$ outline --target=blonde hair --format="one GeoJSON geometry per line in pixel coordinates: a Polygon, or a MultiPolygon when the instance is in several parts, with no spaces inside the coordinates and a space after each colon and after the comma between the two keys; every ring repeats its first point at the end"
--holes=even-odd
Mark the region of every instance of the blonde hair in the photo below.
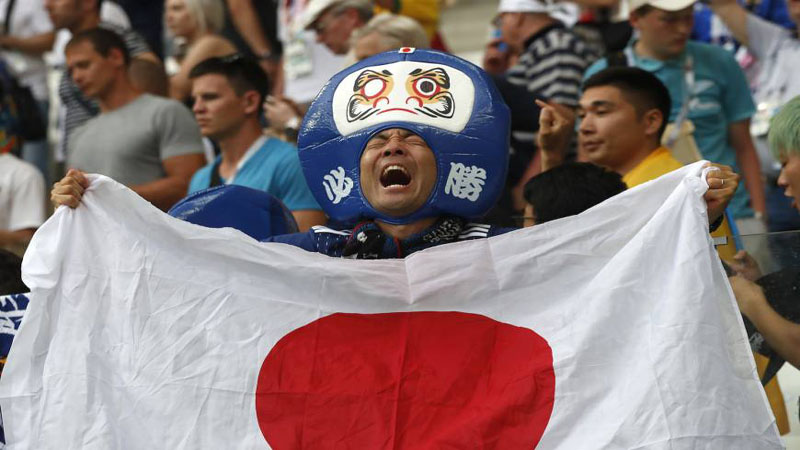
{"type": "Polygon", "coordinates": [[[198,28],[201,33],[210,32],[216,34],[220,33],[224,27],[225,23],[225,19],[224,8],[221,0],[184,0],[187,8],[190,13],[194,18],[198,28]]]}
{"type": "Polygon", "coordinates": [[[429,40],[425,31],[419,23],[413,19],[408,17],[389,13],[382,13],[375,16],[365,25],[353,33],[352,41],[353,45],[358,39],[377,32],[383,44],[390,49],[403,47],[426,48],[430,46],[429,40]]]}

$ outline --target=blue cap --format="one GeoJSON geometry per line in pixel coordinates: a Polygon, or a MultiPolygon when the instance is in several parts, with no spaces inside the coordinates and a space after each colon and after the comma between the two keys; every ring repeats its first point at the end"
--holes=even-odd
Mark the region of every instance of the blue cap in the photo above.
{"type": "Polygon", "coordinates": [[[181,200],[168,211],[169,215],[191,223],[212,228],[232,227],[258,240],[262,240],[277,235],[297,232],[297,225],[291,213],[279,199],[263,191],[236,185],[222,185],[193,193],[181,200]]]}
{"type": "Polygon", "coordinates": [[[362,218],[373,218],[395,224],[409,223],[423,218],[449,214],[469,218],[481,217],[494,205],[505,184],[508,162],[510,123],[509,111],[488,74],[478,67],[453,55],[437,51],[402,48],[366,59],[337,74],[322,88],[305,117],[298,139],[299,155],[307,182],[317,201],[333,220],[347,222],[362,218]],[[387,215],[374,209],[364,197],[360,184],[360,158],[368,140],[381,131],[389,128],[406,129],[422,137],[434,153],[437,166],[437,180],[427,202],[418,210],[401,217],[387,215]]]}

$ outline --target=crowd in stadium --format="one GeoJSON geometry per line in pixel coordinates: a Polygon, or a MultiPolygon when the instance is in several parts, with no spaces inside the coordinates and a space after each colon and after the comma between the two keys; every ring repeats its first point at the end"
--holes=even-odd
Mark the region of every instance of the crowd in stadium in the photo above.
{"type": "MultiPolygon", "coordinates": [[[[508,107],[509,130],[497,130],[503,156],[492,156],[506,176],[495,183],[467,163],[457,175],[438,173],[432,156],[444,145],[411,128],[382,128],[358,142],[359,176],[354,187],[345,172],[325,174],[325,184],[308,185],[316,145],[323,147],[317,94],[335,74],[383,52],[448,51],[448,41],[439,24],[444,10],[460,8],[457,0],[0,0],[0,250],[3,259],[0,295],[27,292],[19,277],[21,260],[35,232],[61,204],[76,208],[90,183],[86,174],[103,174],[123,184],[161,210],[172,211],[219,186],[241,186],[270,194],[288,211],[277,230],[297,232],[286,237],[247,233],[261,240],[283,242],[340,258],[398,258],[439,243],[494,236],[514,227],[532,226],[580,213],[621,192],[701,159],[715,164],[707,179],[709,230],[727,272],[741,312],[781,359],[800,368],[800,324],[771,304],[756,260],[771,252],[767,241],[743,251],[736,237],[800,229],[800,78],[792,75],[800,63],[800,0],[574,0],[499,0],[495,16],[486,18],[482,70],[499,100],[508,107]],[[475,203],[476,210],[463,211],[455,202],[434,204],[446,194],[475,203]],[[355,188],[367,202],[357,208],[345,198],[355,188]],[[474,201],[483,185],[497,193],[474,201]]],[[[381,101],[395,101],[388,92],[402,82],[424,116],[418,124],[440,127],[444,120],[458,120],[460,87],[455,76],[433,68],[403,81],[387,70],[364,72],[355,79],[339,133],[359,133],[363,124],[393,109],[381,109],[381,101]]],[[[787,432],[786,411],[772,406],[782,432],[787,432]]],[[[772,376],[763,379],[769,396],[780,396],[772,376]]]]}

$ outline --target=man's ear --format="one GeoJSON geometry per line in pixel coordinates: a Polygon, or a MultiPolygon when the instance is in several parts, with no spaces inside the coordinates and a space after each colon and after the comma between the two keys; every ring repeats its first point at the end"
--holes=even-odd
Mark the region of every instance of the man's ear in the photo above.
{"type": "Polygon", "coordinates": [[[629,15],[629,22],[632,28],[637,29],[639,29],[638,25],[642,18],[642,14],[640,12],[636,11],[632,11],[629,15]]]}
{"type": "Polygon", "coordinates": [[[644,123],[646,127],[645,131],[647,135],[657,135],[661,127],[664,123],[666,119],[663,115],[661,111],[657,109],[651,109],[644,113],[643,118],[644,123]]]}
{"type": "Polygon", "coordinates": [[[260,103],[261,96],[257,91],[253,90],[249,90],[244,93],[242,97],[242,101],[244,106],[244,112],[247,114],[257,113],[260,103]]]}
{"type": "Polygon", "coordinates": [[[117,67],[123,67],[126,65],[123,53],[120,49],[116,48],[110,48],[106,59],[110,60],[117,67]]]}

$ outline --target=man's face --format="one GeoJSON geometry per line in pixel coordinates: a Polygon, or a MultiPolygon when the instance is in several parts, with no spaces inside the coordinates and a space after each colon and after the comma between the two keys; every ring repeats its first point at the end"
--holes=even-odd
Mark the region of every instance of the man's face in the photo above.
{"type": "Polygon", "coordinates": [[[81,8],[83,0],[45,0],[44,4],[49,14],[51,22],[56,29],[71,28],[81,20],[82,12],[81,8]]]}
{"type": "Polygon", "coordinates": [[[392,49],[385,45],[378,32],[372,32],[359,38],[354,44],[353,48],[355,59],[359,61],[369,57],[392,49]]]}
{"type": "Polygon", "coordinates": [[[372,207],[382,213],[398,217],[413,213],[425,204],[435,185],[437,173],[435,156],[430,148],[421,137],[404,129],[389,129],[381,132],[368,141],[360,161],[360,183],[363,194],[372,207]]]}
{"type": "Polygon", "coordinates": [[[618,88],[610,86],[600,86],[587,89],[581,98],[578,113],[580,120],[578,134],[579,148],[581,153],[593,163],[618,171],[627,165],[637,152],[641,152],[648,142],[647,131],[647,125],[641,120],[634,106],[626,100],[618,88]]]}
{"type": "Polygon", "coordinates": [[[95,50],[93,45],[88,41],[82,41],[68,47],[65,53],[68,71],[74,81],[85,96],[96,99],[102,98],[110,89],[117,72],[124,69],[124,62],[120,53],[112,48],[108,57],[104,57],[95,50]]]}
{"type": "Polygon", "coordinates": [[[341,55],[346,54],[350,48],[350,44],[349,40],[353,30],[360,26],[355,10],[347,10],[336,13],[333,8],[330,8],[322,13],[314,23],[312,27],[316,34],[317,42],[321,43],[328,47],[333,53],[341,55]]]}
{"type": "Polygon", "coordinates": [[[193,112],[203,135],[213,139],[220,139],[235,133],[244,121],[247,113],[252,107],[247,100],[246,96],[239,96],[225,76],[220,74],[206,74],[193,79],[192,84],[193,112]]]}
{"type": "Polygon", "coordinates": [[[778,180],[778,185],[783,187],[785,196],[793,198],[792,206],[800,211],[800,155],[793,153],[788,156],[785,155],[781,157],[782,168],[778,180]]]}
{"type": "Polygon", "coordinates": [[[658,59],[665,60],[677,57],[683,52],[689,39],[693,25],[693,5],[682,10],[671,12],[652,7],[645,15],[635,12],[631,15],[631,25],[639,31],[639,40],[644,47],[658,59]]]}
{"type": "Polygon", "coordinates": [[[496,17],[493,24],[501,31],[501,39],[506,43],[516,48],[521,47],[525,39],[521,35],[519,27],[522,17],[522,13],[507,12],[499,13],[496,17]]]}
{"type": "Polygon", "coordinates": [[[800,25],[800,0],[787,0],[787,6],[790,18],[796,25],[800,25]]]}

